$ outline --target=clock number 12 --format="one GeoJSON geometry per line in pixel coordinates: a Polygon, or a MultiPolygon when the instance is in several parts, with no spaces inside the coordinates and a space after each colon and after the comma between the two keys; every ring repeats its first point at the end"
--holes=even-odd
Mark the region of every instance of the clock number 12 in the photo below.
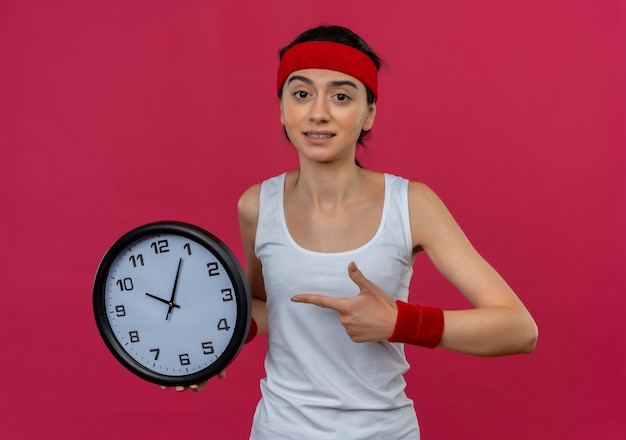
{"type": "Polygon", "coordinates": [[[169,252],[169,245],[168,240],[159,240],[151,243],[151,248],[154,250],[155,254],[164,253],[169,252]]]}

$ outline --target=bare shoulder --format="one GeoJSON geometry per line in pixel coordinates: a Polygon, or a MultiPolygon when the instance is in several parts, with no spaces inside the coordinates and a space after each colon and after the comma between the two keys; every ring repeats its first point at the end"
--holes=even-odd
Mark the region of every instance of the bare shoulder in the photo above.
{"type": "Polygon", "coordinates": [[[238,203],[238,210],[240,221],[247,224],[255,224],[257,221],[259,213],[259,201],[261,188],[261,184],[255,184],[246,190],[240,197],[238,203]]]}
{"type": "MultiPolygon", "coordinates": [[[[427,185],[421,182],[410,181],[408,191],[409,205],[412,210],[418,211],[424,214],[433,209],[440,209],[443,207],[443,203],[436,193],[427,185]]],[[[414,213],[418,215],[418,212],[414,213]]]]}
{"type": "Polygon", "coordinates": [[[419,182],[410,182],[408,191],[409,209],[414,246],[426,247],[436,242],[440,242],[453,236],[462,235],[462,232],[454,219],[442,200],[430,187],[423,183],[419,182]]]}

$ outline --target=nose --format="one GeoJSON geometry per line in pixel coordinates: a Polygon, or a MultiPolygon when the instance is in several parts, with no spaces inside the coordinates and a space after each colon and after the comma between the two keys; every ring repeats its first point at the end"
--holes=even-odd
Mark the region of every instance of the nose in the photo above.
{"type": "Polygon", "coordinates": [[[330,115],[328,107],[328,103],[324,95],[319,95],[311,101],[311,105],[309,117],[309,120],[313,122],[326,122],[330,120],[330,115]]]}

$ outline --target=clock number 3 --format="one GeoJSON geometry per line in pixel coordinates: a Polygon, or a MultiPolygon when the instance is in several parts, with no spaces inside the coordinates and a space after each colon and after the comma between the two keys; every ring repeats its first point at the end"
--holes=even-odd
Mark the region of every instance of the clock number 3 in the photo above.
{"type": "Polygon", "coordinates": [[[232,289],[228,288],[221,290],[222,296],[222,301],[224,302],[233,301],[234,298],[233,295],[232,289]]]}

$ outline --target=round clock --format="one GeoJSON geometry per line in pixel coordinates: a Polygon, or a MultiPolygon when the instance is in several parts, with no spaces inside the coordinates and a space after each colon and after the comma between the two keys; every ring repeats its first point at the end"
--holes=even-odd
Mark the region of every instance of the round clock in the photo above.
{"type": "Polygon", "coordinates": [[[211,233],[192,225],[179,222],[158,222],[141,226],[127,233],[117,240],[105,254],[97,270],[93,292],[93,305],[96,322],[101,336],[109,349],[119,362],[132,372],[145,380],[166,386],[187,385],[202,382],[222,371],[236,356],[243,345],[248,332],[251,315],[250,293],[243,270],[229,248],[211,233]]]}

